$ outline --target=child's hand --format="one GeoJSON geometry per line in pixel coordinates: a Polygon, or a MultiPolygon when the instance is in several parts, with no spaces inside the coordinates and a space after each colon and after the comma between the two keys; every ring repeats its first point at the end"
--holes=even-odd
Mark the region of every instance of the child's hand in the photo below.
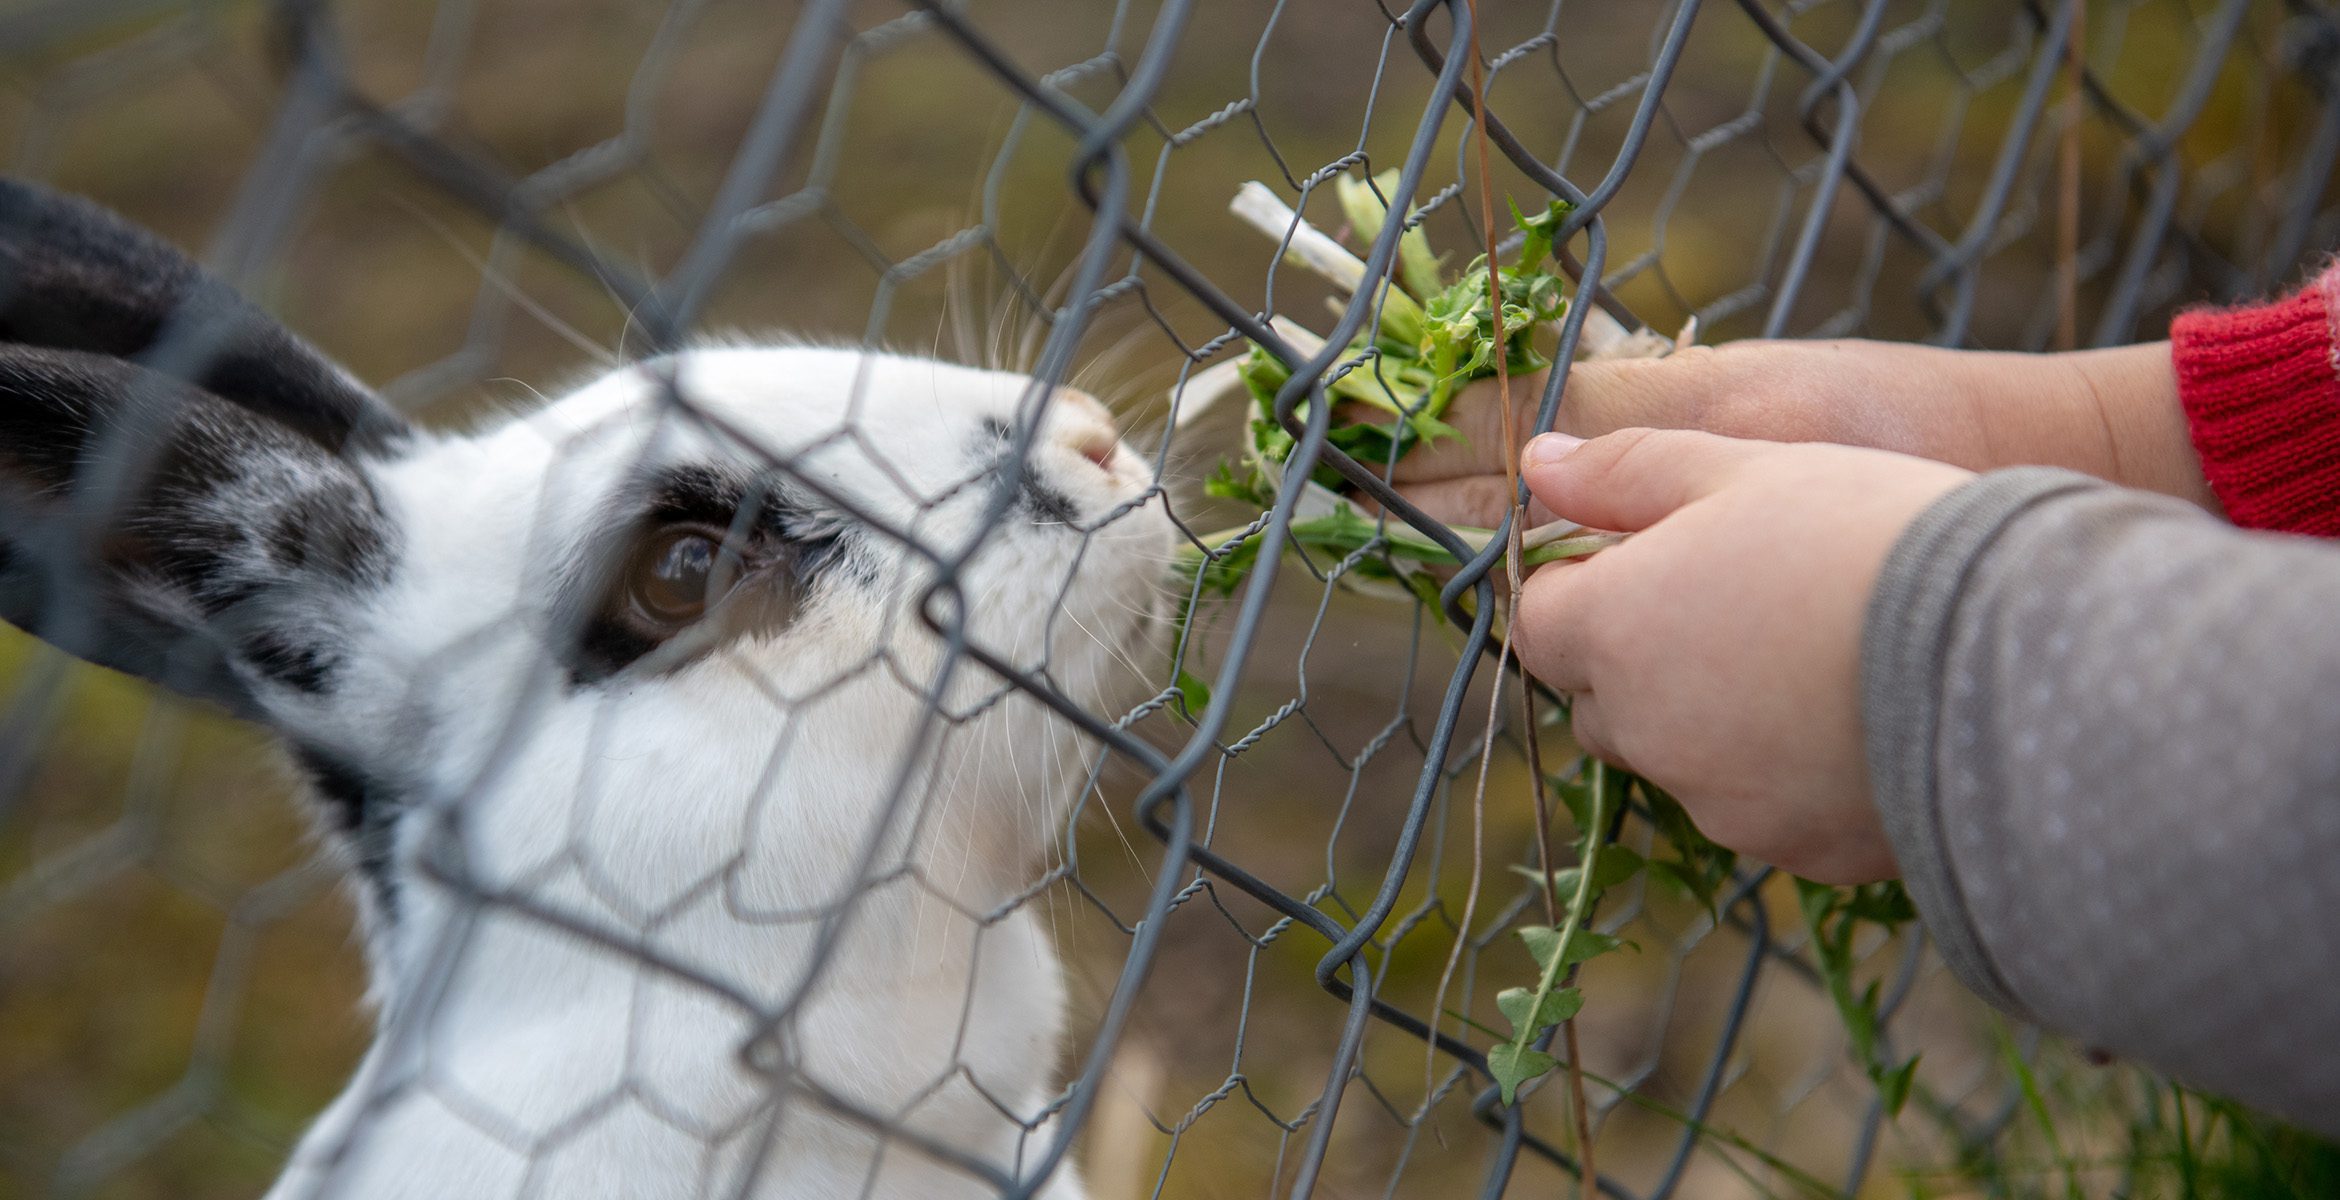
{"type": "MultiPolygon", "coordinates": [[[[1590,362],[1573,365],[1559,415],[1559,430],[1588,438],[1626,427],[1683,428],[1781,442],[1819,441],[1891,450],[1977,470],[2016,465],[2057,465],[2216,508],[2188,436],[2166,343],[2066,354],[2040,355],[1957,351],[1888,342],[1748,341],[1678,352],[1668,358],[1590,362]]],[[[1510,507],[1498,399],[1493,382],[1483,381],[1464,394],[1446,415],[1468,438],[1422,447],[1399,462],[1394,477],[1410,499],[1448,523],[1493,527],[1510,507]]],[[[1522,424],[1533,421],[1544,377],[1513,381],[1513,407],[1522,424]]],[[[1530,524],[1546,522],[1552,514],[1536,510],[1530,524]]]]}
{"type": "Polygon", "coordinates": [[[1526,582],[1514,634],[1524,664],[1538,679],[1573,696],[1575,734],[1589,752],[1642,774],[1677,795],[1704,833],[1725,845],[1811,879],[1847,883],[1893,876],[1897,869],[1871,800],[1860,713],[1860,646],[1865,609],[1883,561],[1902,529],[1932,501],[1970,477],[1966,470],[1912,457],[1847,447],[1740,441],[1702,433],[1629,429],[1580,444],[1563,434],[1530,443],[1522,472],[1536,498],[1563,518],[1637,535],[1587,561],[1547,565],[1526,582]]]}

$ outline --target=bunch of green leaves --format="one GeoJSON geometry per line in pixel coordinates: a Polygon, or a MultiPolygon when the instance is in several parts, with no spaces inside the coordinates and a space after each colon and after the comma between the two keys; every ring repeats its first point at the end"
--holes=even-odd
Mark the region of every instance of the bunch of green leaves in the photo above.
{"type": "MultiPolygon", "coordinates": [[[[1326,557],[1346,576],[1397,585],[1434,610],[1440,603],[1440,584],[1422,566],[1458,566],[1461,560],[1444,546],[1404,526],[1371,519],[1345,503],[1336,503],[1329,514],[1295,521],[1288,527],[1289,548],[1326,557]]],[[[1192,582],[1192,590],[1176,617],[1173,650],[1183,662],[1194,604],[1203,599],[1229,597],[1257,565],[1261,538],[1255,524],[1208,536],[1201,543],[1183,547],[1176,559],[1177,578],[1192,582]]],[[[1523,551],[1522,562],[1529,567],[1590,554],[1609,543],[1609,537],[1594,535],[1548,542],[1523,551]]],[[[1190,714],[1199,714],[1209,701],[1209,688],[1183,667],[1176,672],[1177,687],[1190,714]]],[[[1457,535],[1484,546],[1494,531],[1464,526],[1452,528],[1457,535]]],[[[1262,499],[1262,508],[1274,501],[1270,495],[1262,499]]]]}
{"type": "MultiPolygon", "coordinates": [[[[1390,465],[1417,446],[1460,434],[1442,419],[1459,389],[1498,370],[1525,375],[1550,365],[1537,343],[1566,312],[1565,279],[1550,268],[1554,239],[1570,208],[1557,200],[1532,217],[1510,206],[1521,243],[1513,263],[1495,264],[1482,254],[1451,280],[1418,226],[1399,236],[1397,279],[1367,280],[1376,324],[1349,345],[1324,388],[1335,401],[1354,401],[1388,419],[1334,424],[1327,440],[1360,462],[1390,465]]],[[[1578,965],[1629,944],[1588,927],[1599,895],[1639,875],[1699,902],[1716,918],[1719,890],[1731,877],[1736,857],[1699,834],[1680,805],[1660,788],[1589,759],[1575,778],[1550,783],[1575,823],[1574,865],[1551,871],[1520,867],[1550,898],[1560,924],[1527,926],[1516,931],[1537,969],[1532,984],[1502,990],[1496,1004],[1511,1027],[1489,1051],[1488,1064],[1506,1103],[1514,1103],[1521,1086],[1555,1069],[1558,1060],[1538,1047],[1548,1030],[1576,1016],[1585,998],[1570,981],[1578,965]],[[1645,857],[1609,836],[1625,807],[1637,795],[1665,853],[1645,857]]],[[[1915,914],[1895,883],[1842,889],[1796,881],[1822,973],[1854,1049],[1890,1111],[1899,1111],[1910,1092],[1916,1061],[1884,1062],[1879,984],[1855,985],[1855,941],[1864,926],[1893,931],[1915,914]]],[[[1426,604],[1438,604],[1438,586],[1420,567],[1458,562],[1446,548],[1403,527],[1389,527],[1341,503],[1331,513],[1292,522],[1289,542],[1299,552],[1332,555],[1343,574],[1398,584],[1426,604]]],[[[1277,500],[1275,473],[1294,450],[1294,440],[1272,414],[1275,396],[1291,378],[1291,366],[1254,343],[1240,373],[1254,404],[1247,460],[1226,463],[1205,483],[1208,493],[1267,509],[1277,500]]],[[[1194,598],[1230,595],[1257,565],[1260,541],[1258,522],[1207,538],[1181,555],[1181,571],[1195,585],[1178,618],[1178,656],[1183,663],[1194,598]]],[[[1368,243],[1380,235],[1390,213],[1382,197],[1396,182],[1394,171],[1367,182],[1343,177],[1335,186],[1355,238],[1368,243]]],[[[1608,540],[1590,536],[1527,549],[1521,565],[1530,567],[1599,550],[1608,540]]],[[[1190,714],[1211,702],[1202,680],[1179,668],[1176,687],[1190,714]]],[[[1455,533],[1484,545],[1492,531],[1456,528],[1455,533]]],[[[1338,474],[1320,467],[1313,481],[1337,489],[1338,474]]]]}
{"type": "MultiPolygon", "coordinates": [[[[1358,338],[1326,387],[1335,399],[1356,401],[1391,419],[1335,424],[1329,442],[1360,461],[1388,465],[1419,444],[1459,434],[1441,419],[1462,385],[1494,374],[1499,353],[1510,372],[1528,373],[1550,365],[1536,343],[1566,311],[1565,279],[1550,269],[1554,238],[1569,206],[1556,200],[1534,218],[1511,209],[1523,239],[1514,263],[1493,268],[1484,254],[1451,280],[1420,227],[1404,229],[1398,240],[1398,279],[1370,281],[1377,320],[1372,335],[1358,338]],[[1503,339],[1497,347],[1489,270],[1502,298],[1503,339]]],[[[1391,528],[1340,504],[1331,514],[1295,521],[1289,531],[1293,548],[1331,554],[1357,577],[1398,583],[1428,604],[1437,604],[1437,586],[1419,567],[1457,564],[1456,557],[1439,544],[1403,528],[1391,528]]],[[[1253,404],[1250,455],[1222,463],[1205,482],[1206,493],[1266,510],[1277,500],[1276,472],[1291,455],[1295,441],[1273,415],[1274,397],[1290,378],[1290,366],[1254,343],[1240,370],[1253,404]]],[[[1194,601],[1205,596],[1228,596],[1258,563],[1256,525],[1208,536],[1180,556],[1179,571],[1196,585],[1177,617],[1177,652],[1182,659],[1194,601]]],[[[1370,182],[1342,176],[1335,188],[1355,238],[1368,243],[1380,235],[1390,214],[1384,196],[1398,180],[1393,170],[1370,182]]],[[[1574,539],[1531,548],[1523,560],[1529,566],[1586,554],[1606,543],[1598,539],[1574,539]]],[[[1189,712],[1198,714],[1210,697],[1201,680],[1180,668],[1176,684],[1189,712]]],[[[1332,489],[1343,484],[1337,472],[1320,466],[1313,481],[1332,489]]],[[[1484,545],[1492,531],[1456,527],[1456,534],[1484,545]]]]}
{"type": "MultiPolygon", "coordinates": [[[[1327,433],[1330,443],[1361,462],[1389,465],[1419,445],[1458,434],[1442,418],[1457,392],[1470,382],[1495,375],[1499,353],[1509,373],[1527,374],[1550,365],[1536,343],[1566,311],[1565,279],[1550,268],[1553,239],[1570,206],[1555,199],[1537,216],[1511,211],[1523,239],[1514,263],[1497,267],[1481,254],[1457,278],[1447,280],[1420,227],[1408,228],[1398,239],[1398,279],[1368,281],[1376,322],[1372,331],[1353,340],[1325,385],[1328,395],[1377,409],[1387,420],[1337,424],[1327,433]],[[1503,338],[1498,348],[1491,296],[1500,291],[1503,338]]],[[[1214,481],[1214,494],[1250,500],[1272,489],[1262,473],[1289,459],[1295,441],[1274,417],[1274,397],[1289,380],[1292,367],[1255,342],[1243,363],[1242,378],[1256,405],[1251,430],[1255,455],[1248,474],[1214,481]]],[[[1382,194],[1397,182],[1393,170],[1368,183],[1344,175],[1335,186],[1356,239],[1368,242],[1379,236],[1389,215],[1382,194]]],[[[1341,486],[1337,472],[1320,467],[1315,480],[1329,487],[1341,486]]]]}

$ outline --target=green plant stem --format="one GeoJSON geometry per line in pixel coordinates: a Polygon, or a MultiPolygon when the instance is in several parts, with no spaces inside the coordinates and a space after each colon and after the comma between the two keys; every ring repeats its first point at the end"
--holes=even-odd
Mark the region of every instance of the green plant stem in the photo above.
{"type": "MultiPolygon", "coordinates": [[[[1591,904],[1597,861],[1610,817],[1607,807],[1606,765],[1599,760],[1588,758],[1586,767],[1590,797],[1590,827],[1584,831],[1584,848],[1580,858],[1576,888],[1565,911],[1554,951],[1542,970],[1526,1011],[1539,1013],[1567,968],[1570,947],[1584,926],[1591,904]]],[[[1538,1031],[1533,1021],[1523,1021],[1513,1035],[1514,1053],[1526,1052],[1538,1031]]]]}
{"type": "Polygon", "coordinates": [[[2004,1020],[1993,1018],[1992,1028],[2005,1062],[2015,1076],[2026,1105],[2044,1134],[2051,1154],[2064,1177],[2066,1195],[2071,1200],[2080,1200],[2083,1194],[2079,1184],[2077,1165],[2064,1148],[2053,1116],[2031,1066],[2022,1056],[2004,1020]]]}
{"type": "MultiPolygon", "coordinates": [[[[1387,543],[1391,556],[1432,565],[1459,565],[1461,560],[1433,540],[1400,526],[1391,525],[1380,528],[1375,536],[1387,543]]],[[[1557,539],[1523,551],[1520,559],[1525,569],[1553,562],[1588,556],[1618,542],[1621,535],[1589,533],[1576,537],[1557,539]]],[[[1293,540],[1304,545],[1347,553],[1363,547],[1367,542],[1309,537],[1299,528],[1308,522],[1293,522],[1293,540]]],[[[1256,522],[1207,534],[1199,539],[1214,555],[1240,536],[1256,533],[1256,522]]],[[[1482,548],[1494,538],[1492,529],[1460,525],[1448,528],[1464,541],[1482,548]]]]}
{"type": "MultiPolygon", "coordinates": [[[[1746,1154],[1809,1194],[1820,1197],[1837,1197],[1843,1194],[1840,1189],[1758,1145],[1737,1132],[1700,1120],[1684,1110],[1629,1089],[1623,1084],[1586,1071],[1586,1078],[1617,1093],[1626,1103],[1678,1123],[1698,1136],[1712,1139],[1746,1154]]],[[[1747,1172],[1726,1155],[1717,1155],[1725,1165],[1752,1184],[1747,1172]]],[[[1756,1188],[1768,1196],[1768,1189],[1756,1188]]]]}

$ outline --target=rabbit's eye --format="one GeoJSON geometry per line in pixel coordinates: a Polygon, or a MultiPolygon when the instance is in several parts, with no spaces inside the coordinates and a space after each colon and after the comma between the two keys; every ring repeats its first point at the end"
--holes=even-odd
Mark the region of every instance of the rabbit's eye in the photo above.
{"type": "Polygon", "coordinates": [[[663,531],[649,540],[631,576],[632,601],[639,615],[654,625],[677,628],[700,619],[712,604],[721,600],[739,574],[737,555],[727,554],[720,538],[703,529],[688,527],[663,531]]]}

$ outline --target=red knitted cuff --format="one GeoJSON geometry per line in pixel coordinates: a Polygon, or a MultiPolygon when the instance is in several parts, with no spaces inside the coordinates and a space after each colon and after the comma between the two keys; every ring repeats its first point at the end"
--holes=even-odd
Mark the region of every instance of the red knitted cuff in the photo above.
{"type": "Polygon", "coordinates": [[[2209,486],[2236,524],[2247,527],[2340,537],[2340,363],[2334,349],[2340,342],[2340,264],[2291,297],[2260,306],[2184,312],[2171,324],[2172,353],[2181,399],[2209,486]]]}

